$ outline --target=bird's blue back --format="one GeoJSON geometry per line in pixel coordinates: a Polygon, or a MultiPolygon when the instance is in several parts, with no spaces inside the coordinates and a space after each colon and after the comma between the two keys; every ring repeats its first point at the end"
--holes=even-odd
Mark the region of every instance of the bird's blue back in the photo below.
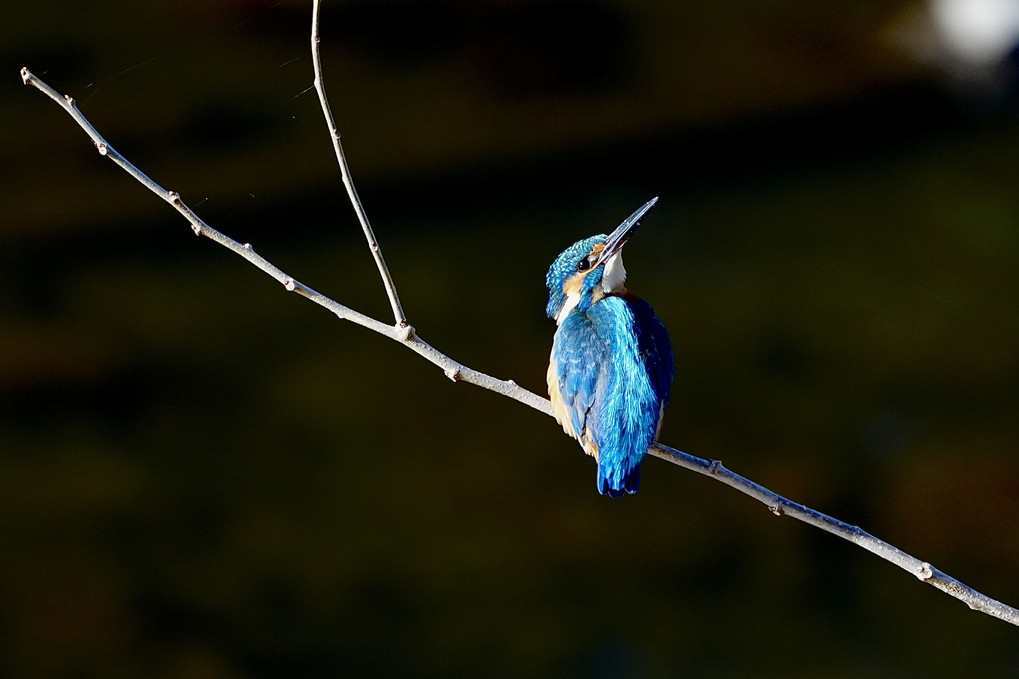
{"type": "Polygon", "coordinates": [[[623,295],[607,295],[583,310],[578,308],[569,313],[558,328],[554,339],[549,379],[550,389],[558,389],[560,399],[553,397],[554,406],[563,410],[555,414],[598,460],[597,477],[599,492],[617,497],[626,492],[635,493],[640,484],[639,463],[656,437],[663,409],[668,400],[674,370],[671,343],[667,332],[647,302],[627,293],[623,295]]]}

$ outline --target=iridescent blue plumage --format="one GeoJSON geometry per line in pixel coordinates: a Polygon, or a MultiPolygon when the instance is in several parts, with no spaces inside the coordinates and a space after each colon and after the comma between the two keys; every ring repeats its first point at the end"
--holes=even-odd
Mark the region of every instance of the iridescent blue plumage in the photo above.
{"type": "Polygon", "coordinates": [[[669,395],[673,374],[673,357],[668,333],[649,305],[624,288],[625,272],[619,251],[657,199],[651,199],[611,234],[589,237],[567,248],[552,264],[546,278],[550,293],[546,312],[558,322],[547,378],[554,414],[567,433],[575,437],[598,462],[597,480],[599,492],[615,497],[636,492],[640,483],[639,465],[650,444],[655,440],[669,395]]]}

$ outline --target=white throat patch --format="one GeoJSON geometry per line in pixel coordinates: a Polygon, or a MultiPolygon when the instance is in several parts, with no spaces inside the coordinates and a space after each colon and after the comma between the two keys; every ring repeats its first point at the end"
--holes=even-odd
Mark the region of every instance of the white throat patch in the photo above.
{"type": "Polygon", "coordinates": [[[626,276],[626,272],[622,259],[622,252],[618,251],[606,261],[601,284],[602,289],[606,294],[611,293],[619,293],[623,291],[626,276]]]}

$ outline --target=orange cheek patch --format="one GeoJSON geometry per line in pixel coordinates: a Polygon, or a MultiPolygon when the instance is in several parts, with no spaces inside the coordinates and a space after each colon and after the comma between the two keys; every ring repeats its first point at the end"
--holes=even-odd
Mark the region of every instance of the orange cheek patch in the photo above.
{"type": "Polygon", "coordinates": [[[563,285],[563,291],[568,295],[574,294],[579,295],[585,274],[583,273],[577,273],[567,278],[563,285]]]}

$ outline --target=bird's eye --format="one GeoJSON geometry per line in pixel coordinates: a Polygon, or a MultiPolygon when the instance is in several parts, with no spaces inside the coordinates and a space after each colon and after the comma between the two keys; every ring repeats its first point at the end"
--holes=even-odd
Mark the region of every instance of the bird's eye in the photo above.
{"type": "Polygon", "coordinates": [[[591,265],[591,261],[588,257],[584,257],[586,258],[581,259],[577,266],[578,271],[585,271],[589,269],[591,265]]]}

